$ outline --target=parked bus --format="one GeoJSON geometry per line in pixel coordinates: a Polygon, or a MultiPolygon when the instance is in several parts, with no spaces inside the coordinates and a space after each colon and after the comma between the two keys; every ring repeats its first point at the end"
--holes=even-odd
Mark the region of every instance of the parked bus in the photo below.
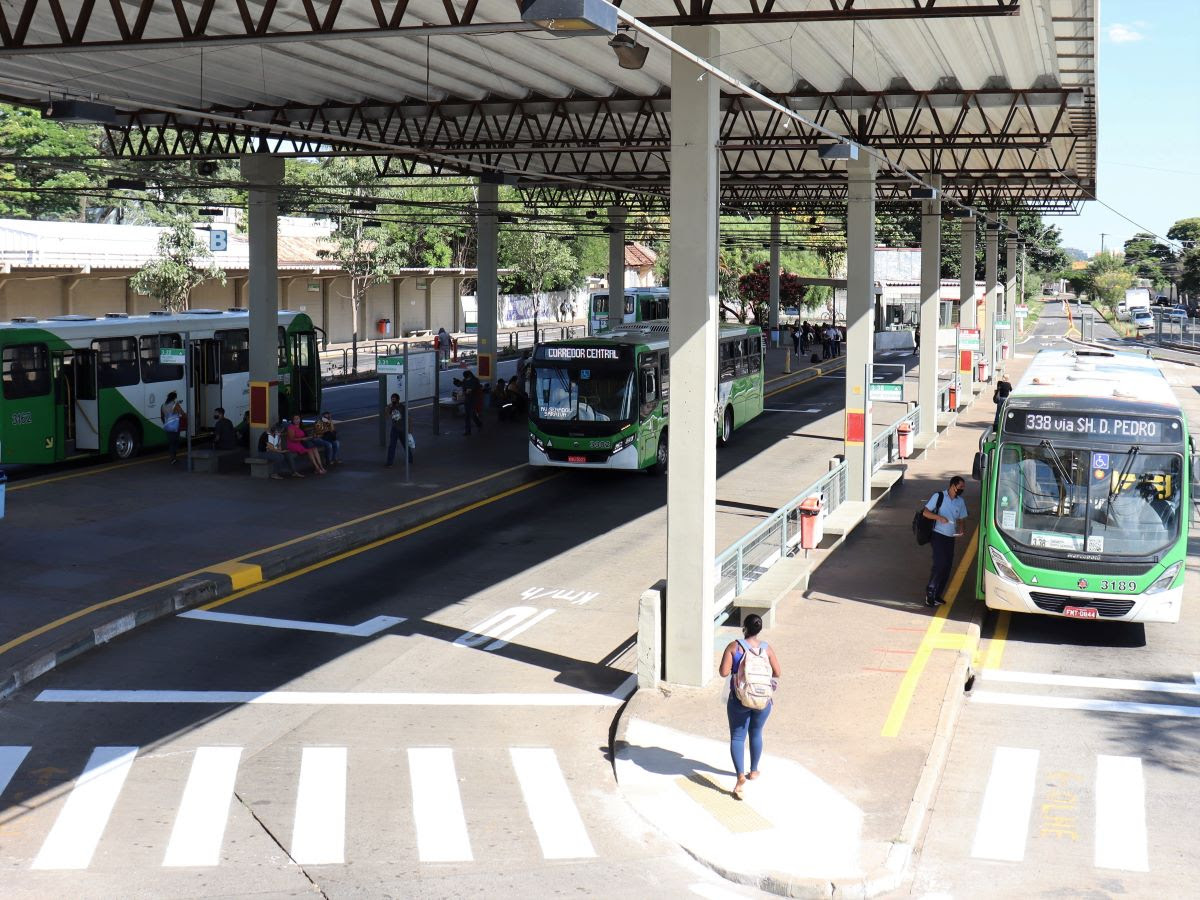
{"type": "MultiPolygon", "coordinates": [[[[623,324],[651,321],[668,318],[669,312],[669,287],[646,287],[644,288],[626,288],[624,294],[623,324]]],[[[589,335],[595,335],[609,328],[609,294],[606,290],[591,293],[589,300],[589,335]]]]}
{"type": "MultiPolygon", "coordinates": [[[[623,469],[648,469],[656,475],[666,471],[670,385],[668,322],[654,321],[621,326],[593,338],[543,343],[536,349],[529,372],[529,461],[530,465],[623,469]]],[[[717,438],[722,445],[730,441],[733,431],[759,415],[764,407],[764,348],[760,327],[721,324],[718,337],[717,438]]]]}
{"type": "MultiPolygon", "coordinates": [[[[154,313],[143,316],[112,314],[102,317],[71,315],[46,319],[20,318],[0,325],[0,463],[44,464],[107,451],[120,460],[131,458],[143,448],[159,447],[167,443],[158,412],[168,393],[175,390],[188,413],[188,427],[194,435],[212,421],[213,410],[220,405],[232,421],[238,423],[249,406],[249,313],[244,309],[218,310],[196,309],[177,315],[154,313]],[[192,398],[186,397],[184,365],[160,363],[160,348],[183,348],[185,338],[190,338],[192,350],[192,398]]],[[[278,322],[279,400],[281,415],[319,413],[321,383],[315,328],[307,314],[280,310],[278,322]]]]}
{"type": "Polygon", "coordinates": [[[998,415],[998,431],[987,434],[975,470],[983,478],[977,593],[992,609],[1080,618],[1149,622],[1177,622],[1181,611],[1191,504],[1200,463],[1194,454],[1185,416],[1155,361],[1138,355],[1082,350],[1058,351],[1041,350],[998,415]]]}

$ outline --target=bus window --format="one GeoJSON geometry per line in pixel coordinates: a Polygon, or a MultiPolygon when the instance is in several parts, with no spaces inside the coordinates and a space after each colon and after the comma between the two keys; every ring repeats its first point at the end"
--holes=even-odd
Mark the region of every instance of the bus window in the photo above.
{"type": "Polygon", "coordinates": [[[8,346],[3,349],[2,362],[2,381],[4,398],[11,400],[45,395],[50,389],[49,356],[45,344],[25,344],[8,346]]]}
{"type": "Polygon", "coordinates": [[[225,375],[249,372],[249,333],[247,328],[237,330],[217,331],[214,336],[221,344],[221,373],[225,375]]]}
{"type": "Polygon", "coordinates": [[[627,316],[632,316],[635,308],[635,298],[633,294],[626,294],[624,297],[624,314],[627,316]]]}
{"type": "Polygon", "coordinates": [[[735,373],[735,364],[732,343],[728,341],[724,341],[719,344],[718,363],[718,371],[719,381],[724,382],[733,380],[735,373]]]}
{"type": "Polygon", "coordinates": [[[748,339],[734,341],[730,346],[734,354],[735,374],[738,378],[748,374],[747,353],[748,339]]]}
{"type": "Polygon", "coordinates": [[[141,336],[140,342],[141,376],[144,383],[156,383],[181,380],[185,377],[183,365],[163,364],[159,362],[159,348],[183,349],[182,335],[174,334],[150,335],[141,336]]]}
{"type": "Polygon", "coordinates": [[[135,385],[140,382],[138,345],[134,337],[94,339],[91,347],[97,354],[97,366],[98,386],[103,389],[135,385]]]}
{"type": "Polygon", "coordinates": [[[748,360],[748,369],[750,373],[758,373],[761,369],[763,350],[763,339],[761,336],[757,338],[753,337],[746,339],[749,347],[748,360]]]}
{"type": "Polygon", "coordinates": [[[608,314],[608,294],[595,294],[593,297],[593,313],[599,316],[608,314]]]}
{"type": "Polygon", "coordinates": [[[283,326],[279,326],[277,336],[277,364],[279,368],[284,368],[289,365],[288,358],[288,351],[286,330],[283,326]]]}

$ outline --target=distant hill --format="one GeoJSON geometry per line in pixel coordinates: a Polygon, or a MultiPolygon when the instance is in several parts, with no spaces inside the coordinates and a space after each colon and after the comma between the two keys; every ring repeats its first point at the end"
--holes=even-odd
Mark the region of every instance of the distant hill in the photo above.
{"type": "Polygon", "coordinates": [[[1063,251],[1067,254],[1070,259],[1074,261],[1085,261],[1090,258],[1085,251],[1071,247],[1062,247],[1063,251]]]}

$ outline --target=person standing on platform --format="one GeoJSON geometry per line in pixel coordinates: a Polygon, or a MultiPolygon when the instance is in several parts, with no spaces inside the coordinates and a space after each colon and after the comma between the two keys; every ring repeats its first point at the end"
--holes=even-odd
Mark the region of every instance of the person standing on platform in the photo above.
{"type": "Polygon", "coordinates": [[[964,534],[968,512],[966,504],[962,497],[965,491],[965,479],[955,475],[950,481],[946,491],[940,491],[931,496],[922,513],[924,517],[935,522],[931,537],[932,561],[931,572],[926,588],[925,605],[931,607],[939,606],[945,603],[944,593],[948,584],[955,553],[955,539],[964,534]]]}
{"type": "Polygon", "coordinates": [[[408,445],[407,434],[407,410],[398,393],[392,393],[386,412],[389,423],[389,438],[387,456],[385,466],[392,467],[395,461],[396,451],[398,444],[403,444],[408,455],[409,464],[413,462],[412,452],[408,445]]]}
{"type": "Polygon", "coordinates": [[[725,648],[719,668],[720,675],[731,679],[726,709],[730,733],[730,750],[737,780],[731,795],[741,801],[745,781],[758,778],[763,747],[762,731],[773,707],[773,696],[781,670],[775,654],[768,642],[759,638],[763,625],[762,618],[754,613],[744,617],[742,625],[743,638],[733,641],[725,648]],[[750,749],[750,768],[746,771],[744,755],[747,737],[750,749]]]}
{"type": "Polygon", "coordinates": [[[439,355],[443,362],[449,362],[451,355],[451,338],[444,327],[440,327],[437,335],[438,349],[439,355]]]}
{"type": "Polygon", "coordinates": [[[177,461],[181,429],[186,428],[186,417],[182,406],[177,399],[177,393],[173,391],[168,394],[166,399],[160,408],[160,416],[166,436],[170,463],[174,465],[177,461]]]}
{"type": "Polygon", "coordinates": [[[483,422],[480,416],[480,408],[482,404],[483,386],[475,374],[468,368],[464,368],[460,378],[453,379],[453,384],[461,389],[463,396],[465,428],[464,434],[468,436],[471,434],[471,425],[473,420],[479,429],[482,429],[483,422]]]}

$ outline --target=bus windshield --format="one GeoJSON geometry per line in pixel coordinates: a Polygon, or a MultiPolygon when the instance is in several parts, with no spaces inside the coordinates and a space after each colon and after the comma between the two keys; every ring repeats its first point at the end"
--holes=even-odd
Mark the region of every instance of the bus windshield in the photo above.
{"type": "Polygon", "coordinates": [[[1000,455],[995,508],[996,525],[1009,541],[1032,548],[1093,554],[1146,556],[1162,550],[1177,539],[1181,525],[1180,513],[1182,457],[1174,453],[1146,452],[1137,446],[1096,450],[1058,447],[1050,440],[1036,444],[1005,442],[1000,455]]]}
{"type": "Polygon", "coordinates": [[[531,409],[535,418],[557,421],[627,421],[633,418],[634,372],[626,367],[588,365],[576,366],[551,366],[537,365],[534,370],[534,392],[531,409]]]}

